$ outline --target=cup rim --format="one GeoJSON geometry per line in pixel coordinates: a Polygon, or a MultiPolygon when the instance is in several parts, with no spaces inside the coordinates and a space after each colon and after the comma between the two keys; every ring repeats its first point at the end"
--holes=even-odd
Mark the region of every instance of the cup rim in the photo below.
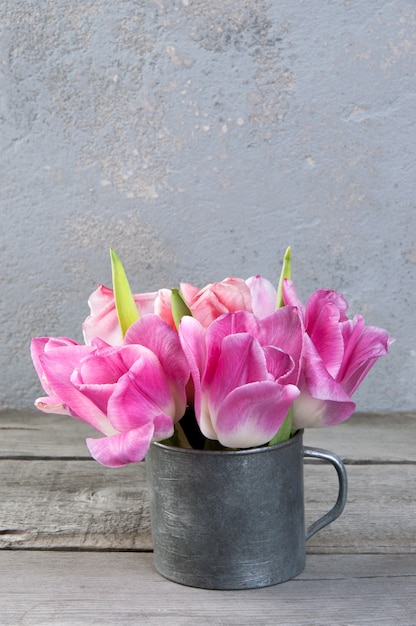
{"type": "Polygon", "coordinates": [[[276,444],[272,446],[262,446],[250,448],[234,450],[204,450],[192,448],[186,448],[168,445],[161,442],[152,442],[150,445],[170,453],[187,454],[193,454],[197,456],[206,455],[213,456],[217,455],[224,456],[239,456],[266,453],[279,449],[295,445],[298,443],[299,439],[302,440],[304,429],[298,429],[292,437],[284,442],[276,444]]]}

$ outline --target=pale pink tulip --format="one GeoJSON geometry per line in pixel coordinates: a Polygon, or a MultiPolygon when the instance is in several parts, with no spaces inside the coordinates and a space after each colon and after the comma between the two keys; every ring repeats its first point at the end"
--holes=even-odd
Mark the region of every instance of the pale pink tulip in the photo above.
{"type": "MultiPolygon", "coordinates": [[[[112,290],[100,284],[97,289],[92,293],[88,301],[90,309],[90,314],[83,323],[83,332],[85,343],[89,345],[95,337],[99,337],[111,345],[122,345],[123,339],[117,315],[113,290],[112,290]]],[[[170,290],[163,289],[156,292],[152,292],[133,295],[140,317],[148,314],[155,313],[163,319],[173,328],[174,326],[170,305],[170,290]]]]}
{"type": "Polygon", "coordinates": [[[192,285],[185,283],[181,283],[180,290],[194,317],[205,327],[209,326],[215,319],[224,314],[244,310],[251,311],[251,297],[249,288],[244,280],[237,278],[229,277],[220,282],[212,283],[199,290],[192,285]]]}
{"type": "Polygon", "coordinates": [[[286,279],[283,286],[284,300],[287,305],[297,306],[303,318],[305,327],[304,349],[301,374],[299,382],[301,393],[293,404],[293,426],[297,428],[326,426],[341,422],[351,416],[356,406],[351,397],[378,358],[386,354],[393,340],[384,329],[365,325],[362,315],[355,315],[351,320],[347,316],[348,303],[339,292],[328,290],[318,290],[311,295],[304,307],[298,298],[292,281],[286,279]]]}
{"type": "Polygon", "coordinates": [[[259,275],[256,275],[249,278],[245,281],[250,290],[251,298],[251,305],[252,311],[258,318],[262,319],[267,316],[272,314],[276,309],[277,290],[270,281],[259,275]]]}
{"type": "Polygon", "coordinates": [[[262,445],[271,440],[283,422],[290,406],[299,393],[296,383],[299,372],[298,363],[302,347],[302,326],[296,308],[284,307],[263,320],[257,319],[252,313],[245,311],[224,315],[213,321],[206,329],[197,319],[187,316],[182,318],[179,328],[179,337],[190,366],[195,389],[195,414],[202,433],[209,439],[217,440],[226,447],[245,448],[262,445]]]}

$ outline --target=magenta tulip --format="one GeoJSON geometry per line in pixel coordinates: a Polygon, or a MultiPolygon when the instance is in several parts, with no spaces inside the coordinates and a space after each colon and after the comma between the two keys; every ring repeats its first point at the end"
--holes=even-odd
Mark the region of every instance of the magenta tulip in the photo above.
{"type": "Polygon", "coordinates": [[[131,326],[126,335],[124,345],[112,346],[100,339],[92,339],[92,346],[83,346],[67,339],[33,339],[32,344],[32,357],[43,385],[49,396],[36,401],[36,406],[48,412],[57,412],[56,408],[88,423],[107,437],[86,440],[93,458],[105,465],[116,467],[143,459],[151,442],[172,436],[175,422],[183,416],[186,406],[186,385],[189,379],[189,368],[180,346],[178,334],[156,315],[146,315],[131,326]]]}
{"type": "MultiPolygon", "coordinates": [[[[77,367],[80,360],[89,353],[93,352],[94,348],[88,346],[84,346],[69,338],[63,337],[55,338],[41,337],[32,339],[31,344],[31,354],[32,360],[40,381],[44,390],[49,395],[36,399],[35,406],[40,410],[47,413],[70,415],[72,414],[69,407],[62,399],[59,394],[61,380],[68,379],[73,370],[77,367]],[[55,355],[58,370],[56,374],[52,371],[50,380],[44,369],[43,363],[45,359],[49,359],[51,354],[55,355]]],[[[48,365],[46,369],[48,372],[48,365]]]]}
{"type": "Polygon", "coordinates": [[[195,413],[201,431],[207,438],[218,441],[224,446],[234,448],[246,448],[262,445],[271,440],[283,422],[290,406],[299,393],[296,385],[299,372],[298,366],[302,347],[302,326],[297,310],[286,306],[263,320],[246,311],[223,315],[205,328],[197,319],[190,317],[182,318],[179,329],[179,337],[190,366],[195,389],[195,413]]]}
{"type": "Polygon", "coordinates": [[[339,292],[328,290],[318,290],[311,295],[304,307],[298,298],[292,281],[285,279],[283,289],[285,304],[298,307],[303,319],[305,328],[304,349],[301,374],[299,382],[301,393],[293,404],[293,426],[297,428],[326,426],[341,422],[351,416],[356,406],[351,397],[378,358],[386,354],[393,340],[384,329],[365,325],[364,318],[360,315],[356,315],[350,320],[346,314],[349,305],[339,292]]]}

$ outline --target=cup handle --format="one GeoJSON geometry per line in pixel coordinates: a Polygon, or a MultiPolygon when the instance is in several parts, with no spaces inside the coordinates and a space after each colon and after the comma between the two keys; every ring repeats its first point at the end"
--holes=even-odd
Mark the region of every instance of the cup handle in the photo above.
{"type": "Polygon", "coordinates": [[[348,485],[347,476],[344,464],[338,456],[331,452],[323,449],[304,446],[304,457],[315,458],[330,462],[336,469],[338,476],[339,484],[338,497],[336,503],[330,511],[325,514],[309,526],[306,532],[305,541],[309,540],[313,535],[340,516],[344,508],[347,497],[347,487],[348,485]]]}

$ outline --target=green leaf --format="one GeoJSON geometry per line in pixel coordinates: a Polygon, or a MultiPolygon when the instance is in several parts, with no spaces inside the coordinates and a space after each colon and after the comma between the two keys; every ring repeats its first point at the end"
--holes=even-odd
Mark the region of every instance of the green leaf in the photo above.
{"type": "Polygon", "coordinates": [[[118,256],[114,250],[110,248],[110,252],[112,271],[112,277],[115,301],[116,309],[120,327],[123,338],[128,329],[133,323],[139,319],[139,315],[136,304],[133,297],[128,280],[121,262],[118,256]]]}
{"type": "Polygon", "coordinates": [[[172,314],[176,328],[178,329],[181,318],[186,315],[192,316],[191,310],[186,302],[184,298],[178,289],[172,289],[171,294],[171,300],[172,314]]]}
{"type": "Polygon", "coordinates": [[[293,411],[291,406],[284,421],[276,434],[269,443],[270,446],[285,442],[291,437],[292,423],[292,417],[293,411]]]}
{"type": "Polygon", "coordinates": [[[276,305],[276,310],[284,306],[283,295],[282,290],[283,292],[283,280],[286,278],[291,280],[291,250],[289,246],[284,254],[283,264],[279,281],[277,292],[276,305]]]}

